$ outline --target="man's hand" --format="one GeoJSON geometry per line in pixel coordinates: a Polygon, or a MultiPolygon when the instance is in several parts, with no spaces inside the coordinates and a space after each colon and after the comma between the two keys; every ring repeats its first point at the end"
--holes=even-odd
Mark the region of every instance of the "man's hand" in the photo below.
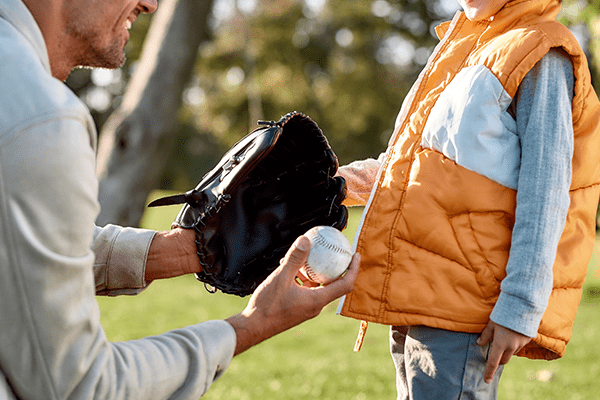
{"type": "Polygon", "coordinates": [[[497,324],[490,320],[488,324],[477,340],[477,344],[481,346],[490,343],[490,348],[483,380],[489,385],[492,381],[495,373],[499,365],[505,365],[509,361],[511,357],[532,340],[531,338],[497,324]]]}
{"type": "Polygon", "coordinates": [[[310,249],[310,241],[304,236],[300,236],[293,244],[278,268],[259,286],[253,294],[246,308],[240,313],[226,320],[234,327],[237,337],[236,355],[268,338],[284,331],[318,315],[324,307],[332,301],[351,291],[357,276],[360,262],[360,256],[355,254],[347,272],[343,277],[325,286],[300,285],[296,279],[299,270],[306,260],[310,249]]]}

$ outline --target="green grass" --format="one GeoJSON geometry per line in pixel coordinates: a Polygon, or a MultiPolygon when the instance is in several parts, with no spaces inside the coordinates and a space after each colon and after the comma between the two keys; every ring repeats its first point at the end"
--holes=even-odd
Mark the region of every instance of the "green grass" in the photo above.
{"type": "MultiPolygon", "coordinates": [[[[223,377],[213,385],[204,398],[233,400],[240,399],[395,399],[395,372],[388,350],[388,327],[371,323],[361,352],[353,353],[353,347],[359,325],[358,321],[335,315],[337,301],[325,308],[318,317],[261,344],[236,357],[223,377]]],[[[598,266],[600,257],[597,249],[591,263],[582,301],[575,324],[573,337],[563,360],[548,362],[514,358],[506,368],[501,383],[499,399],[600,399],[597,388],[597,379],[600,375],[600,276],[598,266]]],[[[210,319],[223,319],[242,310],[248,299],[221,294],[210,294],[191,275],[178,278],[156,282],[138,296],[124,296],[113,298],[97,297],[102,313],[101,320],[110,341],[121,341],[153,335],[210,319]]],[[[147,210],[142,223],[144,227],[160,230],[168,229],[179,210],[178,206],[147,210]]],[[[360,210],[354,209],[346,234],[351,239],[358,223],[360,210]]]]}
{"type": "Polygon", "coordinates": [[[522,400],[545,399],[565,399],[578,400],[599,399],[598,382],[600,375],[600,326],[600,247],[600,237],[597,237],[595,250],[589,265],[584,291],[573,329],[573,334],[565,355],[562,359],[554,361],[534,361],[521,358],[514,358],[506,367],[501,380],[499,396],[500,400],[518,399],[522,400]]]}

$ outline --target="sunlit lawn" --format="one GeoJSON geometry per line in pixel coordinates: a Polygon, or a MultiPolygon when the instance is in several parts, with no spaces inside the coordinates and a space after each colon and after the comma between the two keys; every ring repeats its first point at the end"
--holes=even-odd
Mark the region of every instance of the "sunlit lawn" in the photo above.
{"type": "MultiPolygon", "coordinates": [[[[388,327],[371,324],[361,352],[354,354],[353,349],[359,322],[335,315],[337,302],[333,302],[316,318],[265,342],[235,358],[225,375],[213,385],[204,399],[395,399],[394,369],[388,350],[388,327]]],[[[506,369],[502,378],[499,398],[504,400],[549,399],[598,399],[600,367],[600,280],[596,259],[597,253],[592,261],[583,299],[577,317],[572,340],[563,359],[551,362],[513,359],[506,369]]],[[[233,296],[207,293],[203,286],[190,275],[170,280],[155,282],[143,293],[135,297],[98,298],[102,313],[102,323],[110,340],[121,341],[160,333],[209,319],[223,319],[242,310],[248,300],[233,296]]],[[[142,222],[145,227],[161,230],[167,229],[177,213],[178,206],[149,210],[142,222]]],[[[346,233],[351,239],[360,215],[355,209],[346,233]]]]}

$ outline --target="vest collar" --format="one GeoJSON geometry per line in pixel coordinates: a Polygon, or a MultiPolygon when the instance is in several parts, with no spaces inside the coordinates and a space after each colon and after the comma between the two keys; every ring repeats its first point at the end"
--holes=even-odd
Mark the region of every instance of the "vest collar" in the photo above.
{"type": "Polygon", "coordinates": [[[457,12],[452,21],[448,21],[441,24],[436,27],[436,33],[440,40],[444,37],[451,25],[460,21],[466,24],[465,26],[473,26],[484,24],[489,25],[489,28],[496,32],[509,30],[512,26],[525,24],[532,20],[541,18],[550,21],[555,20],[560,10],[561,6],[559,0],[511,0],[497,13],[489,19],[475,22],[468,20],[462,11],[457,12]]]}

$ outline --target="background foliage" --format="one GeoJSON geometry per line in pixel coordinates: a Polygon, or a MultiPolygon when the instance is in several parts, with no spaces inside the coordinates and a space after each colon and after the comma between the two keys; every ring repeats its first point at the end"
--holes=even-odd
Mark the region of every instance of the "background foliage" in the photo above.
{"type": "MultiPolygon", "coordinates": [[[[433,29],[439,22],[450,19],[459,6],[456,0],[347,0],[342,2],[327,0],[215,0],[211,20],[211,38],[199,47],[195,73],[183,95],[184,104],[179,113],[177,143],[161,182],[161,188],[186,190],[195,185],[200,177],[214,165],[231,145],[254,128],[258,119],[277,119],[288,111],[298,110],[311,116],[326,133],[342,164],[368,157],[377,157],[385,148],[402,101],[438,40],[433,29]]],[[[127,63],[120,71],[78,70],[71,74],[67,83],[90,105],[99,128],[119,103],[121,94],[136,66],[142,42],[153,16],[141,15],[131,31],[131,38],[127,48],[127,63]]],[[[599,80],[598,19],[600,0],[564,0],[560,20],[571,28],[589,54],[594,80],[599,80]]]]}

